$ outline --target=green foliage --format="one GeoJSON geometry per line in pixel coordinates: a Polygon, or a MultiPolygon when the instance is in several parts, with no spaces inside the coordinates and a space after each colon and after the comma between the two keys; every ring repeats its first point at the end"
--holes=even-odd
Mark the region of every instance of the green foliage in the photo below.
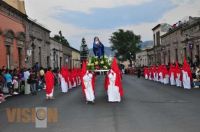
{"type": "Polygon", "coordinates": [[[141,39],[140,35],[136,35],[132,32],[134,31],[128,31],[130,30],[124,31],[123,29],[119,29],[118,31],[113,33],[110,39],[111,45],[112,43],[111,47],[113,51],[117,51],[116,52],[115,54],[118,59],[119,60],[123,61],[130,60],[135,60],[135,56],[136,52],[140,50],[138,45],[141,41],[141,39]]]}
{"type": "Polygon", "coordinates": [[[67,40],[64,36],[55,35],[53,38],[57,41],[61,43],[69,46],[70,45],[67,40]]]}
{"type": "Polygon", "coordinates": [[[87,66],[88,70],[96,70],[94,69],[100,70],[101,69],[106,70],[110,69],[111,65],[112,59],[105,56],[106,57],[101,57],[100,59],[97,57],[91,57],[88,59],[88,63],[87,66]]]}

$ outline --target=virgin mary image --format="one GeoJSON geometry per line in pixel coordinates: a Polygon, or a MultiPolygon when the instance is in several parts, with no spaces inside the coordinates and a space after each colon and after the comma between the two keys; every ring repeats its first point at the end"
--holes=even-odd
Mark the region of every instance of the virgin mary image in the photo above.
{"type": "Polygon", "coordinates": [[[94,40],[93,45],[93,49],[94,55],[98,57],[98,58],[102,58],[100,57],[104,56],[104,46],[101,42],[98,37],[95,37],[94,40]]]}

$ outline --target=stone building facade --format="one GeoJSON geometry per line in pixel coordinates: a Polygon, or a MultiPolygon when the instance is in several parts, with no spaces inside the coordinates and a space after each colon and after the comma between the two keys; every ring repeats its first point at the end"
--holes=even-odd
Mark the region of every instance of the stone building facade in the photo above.
{"type": "Polygon", "coordinates": [[[142,50],[144,51],[141,51],[137,53],[136,54],[136,61],[135,66],[138,67],[148,66],[148,61],[147,50],[142,50]]]}
{"type": "Polygon", "coordinates": [[[179,25],[174,25],[167,33],[161,36],[163,46],[162,55],[162,63],[166,64],[173,63],[176,61],[177,61],[181,64],[182,64],[185,56],[187,58],[191,61],[189,62],[193,62],[195,61],[195,57],[198,56],[197,58],[199,58],[199,54],[200,36],[200,18],[196,18],[190,17],[188,21],[183,23],[177,24],[179,25]]]}
{"type": "Polygon", "coordinates": [[[60,69],[63,65],[63,55],[62,44],[55,40],[56,39],[50,38],[50,65],[53,69],[58,68],[60,69]]]}
{"type": "Polygon", "coordinates": [[[71,66],[72,64],[71,65],[72,53],[72,49],[70,48],[71,47],[65,44],[62,45],[63,55],[63,65],[68,67],[70,69],[73,67],[71,66]]]}
{"type": "Polygon", "coordinates": [[[35,65],[35,63],[39,63],[39,66],[46,68],[50,66],[50,32],[48,29],[41,25],[36,22],[35,21],[28,18],[26,22],[26,40],[27,44],[26,46],[27,52],[27,56],[26,61],[27,67],[31,67],[35,65]]]}
{"type": "Polygon", "coordinates": [[[27,17],[26,15],[9,5],[5,2],[4,1],[0,1],[0,66],[6,66],[6,67],[11,69],[16,68],[20,68],[25,66],[24,60],[25,60],[25,51],[26,44],[25,46],[26,41],[25,36],[25,26],[24,21],[27,17]]]}
{"type": "Polygon", "coordinates": [[[152,59],[155,61],[150,63],[157,64],[161,64],[162,56],[161,54],[162,50],[162,45],[161,36],[168,32],[169,28],[171,27],[170,25],[166,23],[161,23],[163,24],[159,24],[157,25],[152,29],[153,33],[154,49],[154,57],[156,58],[152,59]]]}

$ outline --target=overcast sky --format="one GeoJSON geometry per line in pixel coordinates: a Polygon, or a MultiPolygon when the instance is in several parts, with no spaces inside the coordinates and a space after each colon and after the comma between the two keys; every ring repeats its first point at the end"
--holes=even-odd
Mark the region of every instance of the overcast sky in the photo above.
{"type": "Polygon", "coordinates": [[[113,32],[119,29],[126,29],[131,30],[137,34],[142,36],[142,41],[152,40],[152,31],[151,29],[159,23],[163,23],[165,22],[171,24],[171,25],[188,16],[200,16],[200,0],[25,0],[26,7],[26,11],[29,17],[35,19],[46,27],[52,31],[51,36],[58,33],[61,29],[63,34],[67,39],[72,47],[79,49],[81,42],[82,37],[85,37],[89,47],[92,47],[93,39],[95,36],[99,36],[101,41],[105,45],[110,46],[109,39],[113,32]]]}

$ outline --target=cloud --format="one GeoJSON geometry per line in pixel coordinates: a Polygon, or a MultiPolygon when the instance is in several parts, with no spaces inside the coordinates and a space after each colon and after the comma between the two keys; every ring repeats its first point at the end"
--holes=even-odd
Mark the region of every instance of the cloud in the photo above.
{"type": "MultiPolygon", "coordinates": [[[[99,36],[101,40],[105,45],[109,46],[109,39],[113,32],[118,30],[119,28],[123,28],[129,30],[133,30],[137,34],[141,35],[143,41],[153,39],[152,34],[152,28],[159,23],[165,22],[171,24],[175,23],[180,20],[186,16],[200,16],[200,1],[198,0],[144,0],[72,0],[25,0],[27,13],[30,17],[38,20],[38,22],[48,27],[52,32],[51,36],[58,33],[60,29],[73,47],[79,49],[81,42],[82,37],[85,37],[90,48],[92,44],[94,36],[99,36]],[[88,22],[87,20],[82,21],[74,18],[79,23],[83,22],[83,26],[77,24],[71,20],[62,20],[52,16],[58,15],[63,13],[63,11],[68,11],[71,13],[77,12],[84,15],[89,18],[97,13],[101,13],[99,10],[100,9],[105,13],[100,15],[108,17],[108,11],[112,12],[112,16],[115,12],[116,17],[115,17],[108,21],[109,25],[105,28],[97,22],[93,27],[100,27],[96,29],[84,24],[88,22]],[[135,13],[137,13],[145,18],[153,16],[154,19],[150,20],[142,20],[138,21],[137,16],[131,16],[135,13]],[[148,8],[148,3],[157,2],[162,2],[167,2],[163,5],[161,4],[155,5],[153,8],[146,11],[148,8]],[[164,12],[160,12],[163,10],[156,10],[159,8],[165,8],[165,5],[169,5],[174,8],[167,8],[164,12]],[[145,8],[140,11],[135,11],[134,7],[141,7],[143,6],[146,5],[145,8]],[[124,9],[119,11],[113,9],[122,9],[122,7],[133,7],[125,10],[127,11],[123,13],[124,9]],[[112,23],[112,19],[120,21],[112,24],[115,26],[109,27],[110,23],[112,23]],[[121,23],[123,20],[121,17],[119,20],[118,15],[124,16],[125,24],[121,23]],[[157,11],[159,15],[153,13],[157,11]],[[152,15],[148,14],[152,13],[152,15]]],[[[93,20],[97,21],[96,18],[95,16],[93,20]]],[[[68,18],[73,19],[68,16],[68,18]]]]}
{"type": "Polygon", "coordinates": [[[158,1],[154,0],[143,4],[141,5],[137,5],[129,6],[129,5],[112,8],[107,9],[103,8],[100,8],[92,9],[90,14],[78,11],[74,11],[64,10],[63,11],[58,13],[59,14],[54,14],[54,18],[64,22],[66,23],[70,23],[79,27],[82,27],[90,29],[110,29],[122,26],[133,24],[137,24],[147,22],[152,22],[157,21],[161,16],[162,18],[163,14],[172,9],[176,7],[175,6],[167,0],[163,1],[158,1]]]}

